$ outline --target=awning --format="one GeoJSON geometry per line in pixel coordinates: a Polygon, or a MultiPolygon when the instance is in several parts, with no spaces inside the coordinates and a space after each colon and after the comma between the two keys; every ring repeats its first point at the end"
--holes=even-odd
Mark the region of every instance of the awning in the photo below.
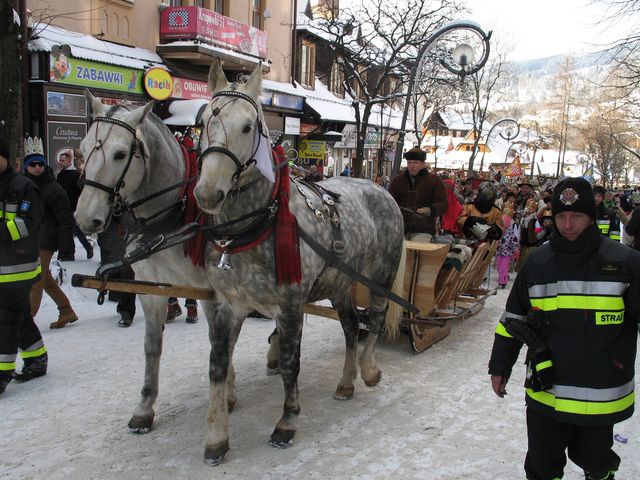
{"type": "Polygon", "coordinates": [[[72,57],[136,69],[145,70],[150,67],[163,65],[162,59],[154,52],[136,47],[130,47],[97,39],[93,36],[67,30],[43,23],[35,23],[33,27],[33,33],[28,45],[29,50],[33,52],[41,51],[51,52],[52,47],[66,45],[70,47],[72,57]]]}
{"type": "MultiPolygon", "coordinates": [[[[223,68],[231,70],[253,70],[262,60],[258,58],[224,48],[202,43],[198,43],[191,41],[177,41],[156,46],[156,52],[165,59],[176,61],[183,61],[196,65],[209,66],[213,58],[219,58],[222,62],[223,68]]],[[[270,71],[270,62],[261,64],[262,71],[266,73],[270,71]]]]}
{"type": "Polygon", "coordinates": [[[316,97],[307,96],[306,103],[319,117],[321,119],[325,121],[334,121],[346,123],[355,123],[356,121],[355,114],[350,102],[342,101],[335,96],[335,100],[315,98],[316,97]]]}

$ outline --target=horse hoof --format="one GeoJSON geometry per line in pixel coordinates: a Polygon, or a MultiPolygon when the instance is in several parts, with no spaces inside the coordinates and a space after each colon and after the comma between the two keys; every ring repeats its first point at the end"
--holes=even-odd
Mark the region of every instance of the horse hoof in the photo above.
{"type": "Polygon", "coordinates": [[[267,365],[267,369],[266,372],[268,376],[272,376],[279,375],[280,371],[279,367],[278,360],[274,360],[276,361],[268,361],[267,365]]]}
{"type": "Polygon", "coordinates": [[[153,421],[153,415],[150,417],[139,417],[133,416],[128,424],[128,431],[131,433],[140,434],[144,434],[148,433],[151,429],[153,421]]]}
{"type": "Polygon", "coordinates": [[[338,400],[349,400],[353,398],[354,392],[354,387],[342,387],[338,386],[334,394],[334,398],[338,400]]]}
{"type": "Polygon", "coordinates": [[[276,428],[272,434],[268,444],[272,447],[282,449],[286,449],[292,447],[294,443],[295,430],[287,430],[276,428]]]}
{"type": "Polygon", "coordinates": [[[380,381],[381,379],[382,373],[379,369],[377,373],[377,374],[373,380],[371,380],[365,379],[365,385],[369,387],[373,387],[377,385],[380,381]]]}
{"type": "Polygon", "coordinates": [[[208,465],[213,466],[219,466],[229,450],[229,444],[228,440],[218,446],[214,447],[206,447],[205,452],[204,458],[204,462],[208,465]]]}

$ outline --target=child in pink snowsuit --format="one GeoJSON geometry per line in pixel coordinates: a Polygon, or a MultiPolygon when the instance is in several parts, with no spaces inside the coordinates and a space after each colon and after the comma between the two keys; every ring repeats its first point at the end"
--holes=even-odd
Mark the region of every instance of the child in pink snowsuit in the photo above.
{"type": "Polygon", "coordinates": [[[504,289],[508,281],[509,268],[512,257],[519,248],[519,241],[517,237],[516,230],[517,226],[508,215],[503,215],[503,220],[505,227],[504,233],[501,239],[496,252],[496,268],[498,272],[498,281],[500,289],[504,289]]]}

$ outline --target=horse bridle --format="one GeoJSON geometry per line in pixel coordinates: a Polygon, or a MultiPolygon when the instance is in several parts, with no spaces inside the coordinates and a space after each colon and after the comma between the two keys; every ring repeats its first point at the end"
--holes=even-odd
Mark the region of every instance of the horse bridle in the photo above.
{"type": "MultiPolygon", "coordinates": [[[[205,156],[210,153],[221,153],[233,161],[236,166],[236,170],[232,177],[232,182],[235,187],[238,184],[241,174],[249,168],[252,164],[256,163],[255,154],[258,152],[259,142],[254,142],[254,150],[248,159],[243,163],[228,147],[228,141],[226,131],[221,119],[220,120],[222,129],[225,136],[225,143],[221,146],[210,146],[199,153],[197,161],[198,173],[201,171],[202,161],[205,156]]],[[[233,100],[213,109],[212,114],[203,130],[201,136],[209,133],[209,123],[214,117],[218,117],[223,108],[231,104],[234,100],[239,98],[248,102],[252,105],[256,112],[257,133],[266,138],[264,131],[263,124],[260,118],[259,109],[255,101],[249,96],[241,92],[232,90],[218,91],[212,96],[212,100],[218,97],[233,97],[233,100]]]]}
{"type": "MultiPolygon", "coordinates": [[[[128,124],[118,119],[110,117],[96,117],[93,123],[105,122],[120,126],[132,134],[132,138],[129,149],[129,153],[126,165],[116,183],[113,187],[109,187],[101,183],[83,178],[83,184],[93,187],[106,192],[109,194],[108,202],[112,211],[113,215],[118,216],[126,209],[126,202],[119,193],[125,184],[124,179],[130,167],[133,158],[136,152],[138,143],[140,142],[140,135],[139,131],[128,124]]],[[[87,165],[94,152],[103,150],[103,141],[97,138],[98,134],[98,128],[96,125],[96,142],[86,161],[87,165]]],[[[108,132],[107,139],[111,132],[108,132]]]]}

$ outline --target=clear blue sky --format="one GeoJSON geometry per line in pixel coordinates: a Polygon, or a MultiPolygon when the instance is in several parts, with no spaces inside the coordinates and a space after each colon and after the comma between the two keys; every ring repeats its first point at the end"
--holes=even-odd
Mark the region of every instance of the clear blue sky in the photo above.
{"type": "Polygon", "coordinates": [[[508,59],[517,60],[539,58],[561,53],[577,53],[603,49],[602,45],[625,36],[626,29],[630,28],[630,21],[625,25],[619,23],[613,24],[602,20],[606,12],[602,3],[588,0],[464,0],[471,13],[466,17],[477,22],[486,30],[493,30],[499,43],[511,50],[508,59]]]}

